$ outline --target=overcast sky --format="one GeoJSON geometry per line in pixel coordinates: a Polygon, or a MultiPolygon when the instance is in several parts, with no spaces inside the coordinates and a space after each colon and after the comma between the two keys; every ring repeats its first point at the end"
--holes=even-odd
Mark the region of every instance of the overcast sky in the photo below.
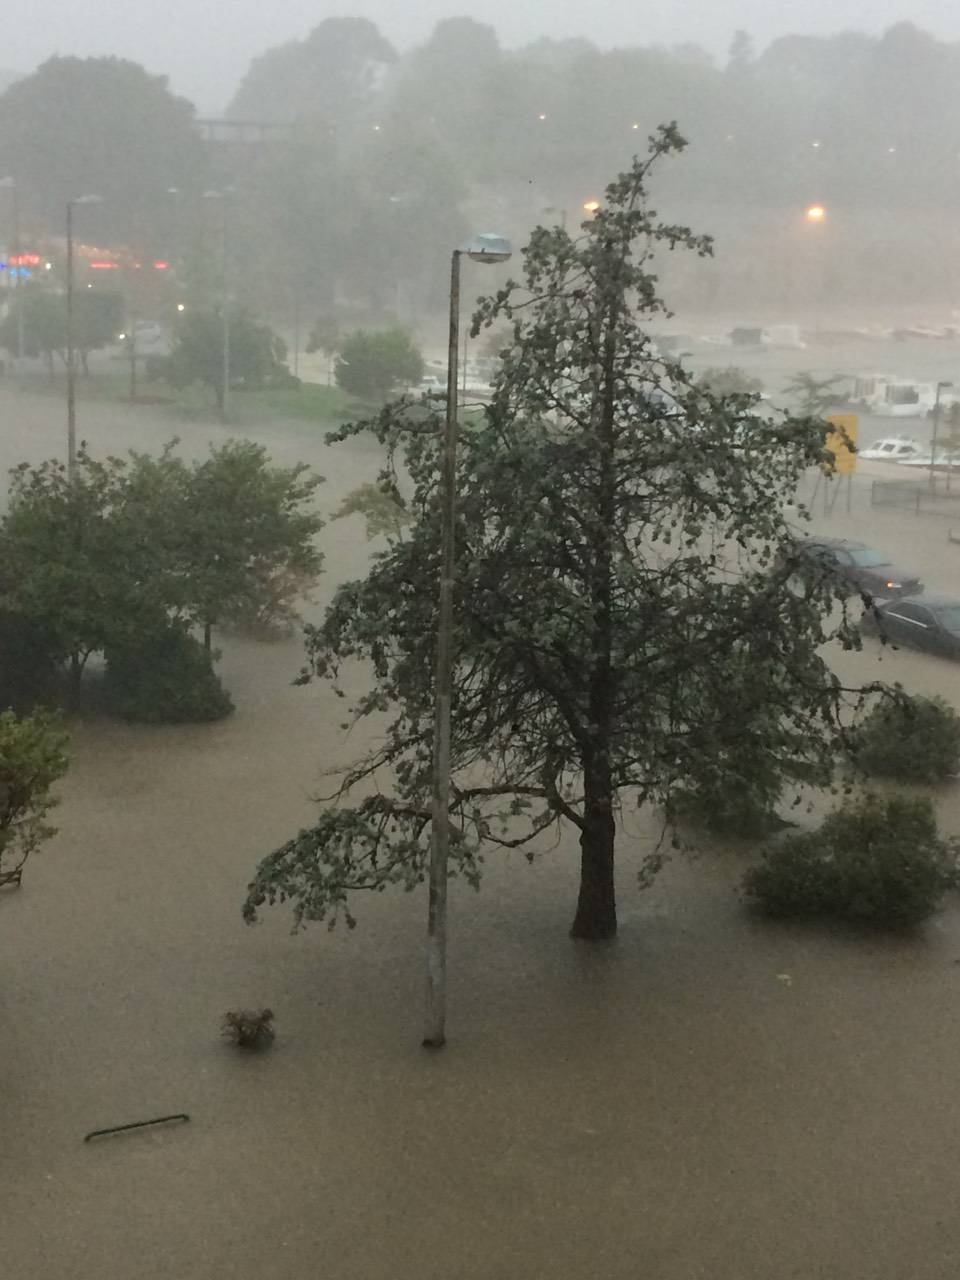
{"type": "Polygon", "coordinates": [[[588,37],[599,45],[697,42],[717,54],[725,50],[735,29],[746,28],[761,45],[786,32],[827,33],[853,28],[875,34],[906,18],[942,38],[960,39],[960,4],[955,0],[804,0],[800,5],[781,0],[661,0],[657,5],[617,0],[488,0],[482,9],[467,8],[456,0],[423,0],[405,4],[392,0],[345,0],[328,6],[312,0],[32,0],[21,19],[4,23],[4,45],[0,67],[27,72],[54,53],[79,55],[112,54],[139,61],[152,71],[169,74],[173,88],[194,100],[202,112],[210,113],[225,105],[252,57],[269,46],[302,36],[325,17],[342,14],[363,15],[376,22],[386,36],[403,49],[424,39],[439,19],[466,13],[495,27],[506,46],[526,43],[543,35],[588,37]]]}

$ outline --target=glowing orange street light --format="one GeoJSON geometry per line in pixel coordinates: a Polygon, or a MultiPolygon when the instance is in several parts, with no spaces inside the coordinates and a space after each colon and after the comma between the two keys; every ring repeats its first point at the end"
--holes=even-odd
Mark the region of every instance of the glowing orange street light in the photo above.
{"type": "Polygon", "coordinates": [[[596,199],[585,202],[582,206],[584,210],[591,214],[594,214],[600,210],[601,206],[601,202],[596,199]]]}
{"type": "Polygon", "coordinates": [[[826,210],[824,206],[817,204],[809,206],[806,210],[805,215],[806,220],[810,222],[819,223],[824,221],[826,217],[826,210]]]}

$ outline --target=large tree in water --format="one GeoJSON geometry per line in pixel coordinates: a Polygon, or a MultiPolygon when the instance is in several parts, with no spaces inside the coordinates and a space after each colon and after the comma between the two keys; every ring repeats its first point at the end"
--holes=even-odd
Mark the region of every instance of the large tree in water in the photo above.
{"type": "MultiPolygon", "coordinates": [[[[573,240],[560,228],[536,230],[524,254],[524,280],[481,302],[474,326],[509,323],[510,332],[492,404],[465,422],[458,463],[455,676],[453,704],[453,866],[475,883],[484,851],[496,846],[536,848],[550,827],[570,823],[580,836],[580,886],[571,933],[578,938],[607,939],[617,931],[614,866],[618,814],[626,804],[670,809],[677,792],[715,794],[762,783],[770,799],[789,781],[827,779],[843,693],[819,653],[829,635],[858,643],[828,579],[798,569],[786,508],[804,471],[825,460],[823,424],[812,418],[760,419],[752,394],[717,396],[657,352],[643,325],[666,312],[656,290],[652,256],[661,249],[710,253],[710,241],[659,220],[646,195],[650,167],[685,144],[671,125],[652,138],[650,152],[608,187],[604,206],[573,240]]],[[[290,900],[297,920],[351,918],[353,891],[417,886],[425,877],[429,828],[434,654],[439,553],[438,421],[401,403],[385,409],[376,424],[390,450],[381,484],[404,491],[411,522],[390,539],[364,579],[341,585],[321,626],[308,632],[309,677],[336,681],[342,664],[366,659],[373,675],[370,690],[354,707],[357,717],[386,717],[380,744],[345,776],[335,804],[323,809],[316,824],[262,860],[248,894],[248,920],[267,901],[290,900]],[[354,787],[365,795],[350,807],[354,787]]]]}

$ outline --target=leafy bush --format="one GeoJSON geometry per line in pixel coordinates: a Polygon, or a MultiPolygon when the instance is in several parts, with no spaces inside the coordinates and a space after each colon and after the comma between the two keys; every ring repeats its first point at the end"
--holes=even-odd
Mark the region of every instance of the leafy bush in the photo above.
{"type": "Polygon", "coordinates": [[[107,651],[106,692],[110,709],[126,720],[145,723],[207,722],[223,718],[233,710],[233,703],[214,672],[210,653],[180,626],[170,626],[135,642],[107,651]]]}
{"type": "Polygon", "coordinates": [[[743,781],[738,786],[708,785],[683,789],[672,796],[668,809],[670,820],[686,823],[715,835],[746,839],[755,839],[769,834],[785,825],[774,809],[780,793],[779,783],[773,790],[743,781]]]}
{"type": "Polygon", "coordinates": [[[228,1011],[224,1016],[222,1024],[222,1034],[233,1041],[239,1047],[249,1049],[260,1049],[268,1047],[274,1041],[275,1033],[272,1024],[274,1017],[272,1010],[265,1008],[261,1010],[244,1010],[228,1011]]]}
{"type": "Polygon", "coordinates": [[[941,782],[960,772],[960,716],[942,697],[931,698],[902,695],[879,703],[854,731],[850,751],[857,766],[867,774],[893,777],[905,781],[920,783],[941,782]]]}
{"type": "Polygon", "coordinates": [[[761,379],[750,375],[744,370],[736,366],[711,367],[704,371],[697,380],[699,385],[719,396],[739,395],[748,394],[755,395],[763,392],[763,383],[761,379]]]}
{"type": "Polygon", "coordinates": [[[335,520],[359,513],[365,518],[367,540],[384,535],[399,537],[404,526],[410,524],[411,517],[400,501],[398,494],[378,483],[364,483],[347,494],[331,518],[335,520]]]}
{"type": "Polygon", "coordinates": [[[301,618],[297,605],[301,602],[315,603],[309,591],[316,585],[316,574],[288,566],[264,569],[261,565],[259,573],[256,568],[252,572],[257,590],[224,614],[221,625],[233,633],[264,641],[277,640],[291,636],[301,618]]]}
{"type": "Polygon", "coordinates": [[[928,799],[897,796],[885,798],[866,794],[843,805],[828,816],[818,831],[786,837],[780,844],[764,851],[761,862],[746,873],[743,884],[747,897],[770,916],[782,918],[835,918],[891,929],[903,929],[918,925],[936,911],[946,890],[956,885],[956,848],[938,835],[932,804],[928,799]]]}
{"type": "Polygon", "coordinates": [[[52,699],[57,687],[58,663],[53,639],[41,622],[15,612],[0,609],[0,707],[26,710],[52,699]]]}
{"type": "Polygon", "coordinates": [[[20,719],[10,710],[0,713],[0,884],[19,885],[24,864],[31,852],[56,832],[46,821],[46,815],[56,802],[50,795],[50,789],[65,773],[68,767],[67,736],[56,716],[48,712],[37,711],[20,719]]]}
{"type": "Polygon", "coordinates": [[[418,383],[423,375],[424,366],[422,356],[408,333],[401,329],[392,329],[378,332],[358,330],[344,339],[335,364],[336,384],[352,395],[383,401],[397,385],[418,383]]]}

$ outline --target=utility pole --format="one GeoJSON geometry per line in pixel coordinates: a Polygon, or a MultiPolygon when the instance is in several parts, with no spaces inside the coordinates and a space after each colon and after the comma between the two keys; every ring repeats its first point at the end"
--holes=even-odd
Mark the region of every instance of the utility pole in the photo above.
{"type": "Polygon", "coordinates": [[[12,236],[12,251],[9,255],[14,294],[14,311],[17,327],[17,343],[16,366],[18,374],[22,374],[24,358],[24,326],[21,289],[23,268],[20,232],[18,187],[14,177],[7,176],[0,180],[0,188],[8,189],[11,194],[12,236]]]}
{"type": "Polygon", "coordinates": [[[73,210],[75,206],[101,203],[101,197],[96,195],[84,195],[66,202],[66,262],[67,280],[66,303],[67,381],[67,460],[68,478],[73,481],[76,471],[76,387],[74,324],[74,257],[73,234],[73,210]]]}
{"type": "Polygon", "coordinates": [[[76,424],[73,320],[74,294],[73,233],[73,201],[68,201],[66,208],[66,265],[67,281],[66,304],[67,380],[67,459],[68,477],[71,481],[75,478],[76,466],[76,424]]]}
{"type": "Polygon", "coordinates": [[[456,469],[457,437],[459,330],[461,257],[465,254],[475,262],[494,263],[506,261],[512,253],[508,242],[500,236],[484,235],[475,237],[465,248],[453,250],[451,261],[446,413],[441,444],[439,487],[441,524],[440,573],[437,627],[428,919],[426,953],[426,1006],[424,1047],[441,1048],[445,1042],[447,909],[447,881],[450,844],[451,724],[454,626],[453,597],[455,562],[456,469]]]}
{"type": "Polygon", "coordinates": [[[222,338],[222,361],[220,407],[221,421],[225,423],[229,420],[230,394],[230,341],[228,243],[228,197],[231,187],[221,190],[209,190],[204,193],[204,199],[219,200],[221,205],[221,278],[222,338]]]}
{"type": "Polygon", "coordinates": [[[446,410],[440,461],[441,541],[441,562],[438,609],[435,696],[434,755],[427,944],[427,988],[425,1046],[439,1048],[445,1043],[446,982],[446,915],[449,836],[453,623],[453,580],[454,572],[459,325],[461,250],[453,250],[451,267],[446,410]]]}

